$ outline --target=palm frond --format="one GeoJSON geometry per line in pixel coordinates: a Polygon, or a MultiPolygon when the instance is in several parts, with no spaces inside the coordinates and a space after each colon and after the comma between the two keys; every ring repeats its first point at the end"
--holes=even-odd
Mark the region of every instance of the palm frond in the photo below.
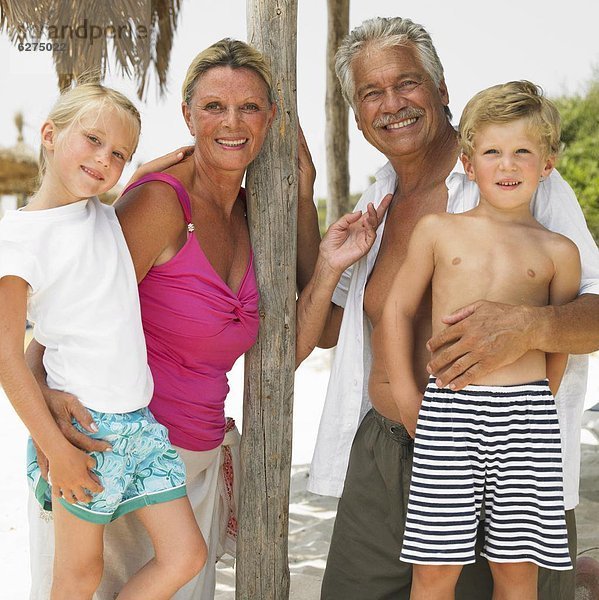
{"type": "Polygon", "coordinates": [[[108,66],[109,50],[112,49],[115,63],[121,75],[135,79],[139,98],[143,99],[147,92],[150,73],[154,71],[160,94],[165,92],[171,52],[175,35],[181,0],[122,0],[118,2],[107,2],[103,0],[0,0],[0,32],[6,32],[13,44],[37,40],[58,42],[52,52],[60,89],[66,89],[75,81],[93,78],[100,80],[105,77],[108,66]]]}

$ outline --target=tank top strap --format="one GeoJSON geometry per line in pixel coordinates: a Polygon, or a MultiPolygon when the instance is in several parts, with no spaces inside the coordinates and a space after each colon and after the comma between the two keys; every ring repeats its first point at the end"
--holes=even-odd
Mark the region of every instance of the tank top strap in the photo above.
{"type": "Polygon", "coordinates": [[[171,186],[175,191],[183,211],[185,219],[187,223],[189,232],[193,231],[193,227],[191,215],[191,205],[189,196],[182,183],[172,175],[160,172],[154,172],[143,176],[138,180],[127,187],[123,192],[123,194],[150,181],[161,181],[171,186]]]}

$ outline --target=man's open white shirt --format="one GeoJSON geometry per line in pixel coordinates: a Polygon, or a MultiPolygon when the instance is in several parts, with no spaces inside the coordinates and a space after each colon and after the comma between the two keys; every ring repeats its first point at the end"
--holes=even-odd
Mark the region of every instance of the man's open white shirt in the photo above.
{"type": "MultiPolygon", "coordinates": [[[[342,491],[352,442],[360,422],[371,406],[368,394],[368,378],[372,360],[370,336],[371,326],[363,311],[363,299],[366,282],[373,268],[379,249],[385,223],[386,215],[377,232],[377,238],[369,253],[344,273],[333,295],[333,303],[345,308],[311,467],[308,489],[315,493],[340,497],[342,491]]],[[[532,203],[533,214],[538,221],[550,230],[563,234],[576,243],[580,252],[582,267],[580,293],[599,293],[599,251],[589,231],[574,192],[555,169],[539,186],[532,203]]],[[[583,406],[587,383],[588,359],[587,355],[571,355],[556,400],[562,439],[564,479],[565,509],[572,509],[578,504],[578,490],[580,471],[580,435],[583,406]]],[[[459,213],[472,209],[478,204],[479,194],[477,185],[466,178],[459,160],[446,181],[448,192],[447,213],[459,213]]],[[[377,172],[375,182],[364,192],[355,209],[364,210],[370,201],[377,207],[386,194],[393,193],[396,187],[396,174],[389,162],[377,172]]]]}

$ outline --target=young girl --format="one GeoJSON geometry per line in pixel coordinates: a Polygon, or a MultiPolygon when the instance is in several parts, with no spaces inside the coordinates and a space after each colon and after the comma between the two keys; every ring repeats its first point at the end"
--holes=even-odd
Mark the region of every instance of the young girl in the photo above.
{"type": "Polygon", "coordinates": [[[55,527],[55,557],[51,599],[91,599],[101,579],[103,567],[103,525],[134,509],[151,537],[156,554],[121,590],[118,600],[169,598],[202,568],[207,550],[185,494],[185,467],[168,440],[166,429],[156,422],[147,408],[154,388],[147,363],[134,268],[113,208],[101,203],[96,197],[114,187],[137,146],[141,120],[135,107],[120,93],[96,84],[83,84],[63,94],[42,126],[41,186],[25,209],[8,212],[0,223],[0,382],[14,407],[50,463],[49,483],[40,477],[34,451],[27,472],[39,501],[53,510],[55,527]],[[72,446],[60,432],[23,357],[25,318],[35,322],[34,338],[46,347],[44,362],[50,387],[75,394],[91,412],[98,430],[95,436],[111,442],[112,452],[87,454],[72,446]]]}

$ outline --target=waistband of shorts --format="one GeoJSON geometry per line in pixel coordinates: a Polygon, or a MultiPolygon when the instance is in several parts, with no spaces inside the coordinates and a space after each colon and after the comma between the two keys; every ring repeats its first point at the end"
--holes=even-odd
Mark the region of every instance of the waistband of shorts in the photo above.
{"type": "Polygon", "coordinates": [[[413,441],[403,424],[387,418],[382,415],[375,409],[371,407],[371,413],[379,426],[384,432],[386,434],[402,445],[410,445],[413,441]]]}
{"type": "Polygon", "coordinates": [[[481,393],[502,395],[503,394],[511,395],[518,394],[524,394],[532,392],[543,393],[550,392],[548,379],[544,379],[517,384],[471,384],[460,390],[455,391],[448,388],[441,388],[436,385],[436,377],[430,376],[427,386],[426,391],[437,391],[449,394],[471,394],[476,395],[481,393]]]}
{"type": "MultiPolygon", "coordinates": [[[[87,408],[97,426],[101,429],[105,429],[112,426],[122,427],[123,426],[139,425],[144,426],[158,424],[154,416],[151,412],[148,407],[143,407],[133,411],[122,413],[109,413],[87,408]]],[[[92,435],[80,425],[74,417],[72,421],[75,427],[87,435],[92,435]]]]}

